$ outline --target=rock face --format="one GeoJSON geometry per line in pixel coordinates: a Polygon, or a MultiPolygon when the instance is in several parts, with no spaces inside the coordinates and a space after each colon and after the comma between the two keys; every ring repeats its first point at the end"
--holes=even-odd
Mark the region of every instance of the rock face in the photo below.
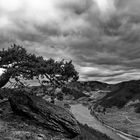
{"type": "Polygon", "coordinates": [[[24,116],[34,121],[41,126],[48,129],[62,133],[65,137],[69,138],[73,138],[79,135],[80,134],[80,130],[76,120],[72,114],[68,111],[62,108],[48,102],[38,97],[25,94],[26,93],[14,93],[14,95],[13,96],[9,98],[10,104],[12,109],[15,114],[24,116]]]}

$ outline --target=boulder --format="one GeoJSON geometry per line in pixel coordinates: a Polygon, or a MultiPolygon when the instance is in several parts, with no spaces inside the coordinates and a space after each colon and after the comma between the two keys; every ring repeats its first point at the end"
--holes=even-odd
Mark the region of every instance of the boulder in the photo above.
{"type": "Polygon", "coordinates": [[[39,125],[47,129],[49,129],[58,132],[62,134],[66,137],[69,138],[73,138],[79,135],[80,134],[80,130],[77,122],[73,115],[67,110],[66,110],[63,108],[55,105],[46,101],[39,97],[31,95],[27,95],[26,93],[17,93],[19,92],[15,93],[9,99],[10,104],[12,109],[15,114],[22,116],[24,116],[29,119],[33,121],[39,125]]]}

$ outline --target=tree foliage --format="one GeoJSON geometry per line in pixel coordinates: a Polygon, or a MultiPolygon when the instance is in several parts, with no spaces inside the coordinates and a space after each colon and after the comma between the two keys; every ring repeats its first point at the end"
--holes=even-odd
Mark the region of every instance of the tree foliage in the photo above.
{"type": "Polygon", "coordinates": [[[37,56],[34,54],[28,53],[26,49],[21,46],[15,44],[13,45],[7,49],[4,49],[0,51],[0,68],[4,68],[5,69],[9,72],[10,76],[16,80],[18,80],[18,77],[21,77],[26,80],[37,79],[40,81],[40,79],[44,79],[42,83],[49,83],[55,87],[60,87],[64,86],[67,82],[75,81],[78,80],[78,73],[75,69],[73,63],[72,65],[72,61],[67,61],[63,60],[59,61],[55,61],[55,60],[51,58],[47,60],[45,59],[41,56],[37,56]]]}

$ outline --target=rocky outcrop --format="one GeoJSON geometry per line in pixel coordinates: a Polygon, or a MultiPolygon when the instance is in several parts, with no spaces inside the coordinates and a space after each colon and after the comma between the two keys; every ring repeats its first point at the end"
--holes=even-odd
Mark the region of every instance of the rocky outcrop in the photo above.
{"type": "Polygon", "coordinates": [[[62,133],[65,137],[69,138],[73,138],[79,135],[80,134],[80,130],[76,120],[72,114],[68,111],[63,108],[59,107],[44,100],[38,97],[34,96],[30,96],[24,93],[19,93],[17,92],[11,97],[9,99],[11,107],[14,113],[18,115],[27,117],[27,118],[32,120],[36,123],[45,128],[62,133]]]}

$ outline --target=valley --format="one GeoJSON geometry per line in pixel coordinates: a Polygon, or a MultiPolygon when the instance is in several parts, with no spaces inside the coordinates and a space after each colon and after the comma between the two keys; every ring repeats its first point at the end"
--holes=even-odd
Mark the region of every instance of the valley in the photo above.
{"type": "Polygon", "coordinates": [[[139,88],[140,86],[140,82],[138,81],[133,81],[128,81],[120,83],[115,85],[111,85],[110,87],[110,91],[105,89],[105,90],[90,91],[88,95],[90,95],[89,100],[80,100],[80,103],[86,104],[91,110],[91,114],[96,115],[96,116],[102,123],[114,128],[118,130],[131,135],[135,137],[134,138],[138,139],[140,136],[140,117],[139,110],[140,100],[139,102],[140,92],[139,88]]]}
{"type": "MultiPolygon", "coordinates": [[[[140,135],[139,136],[140,128],[140,115],[138,111],[139,109],[139,81],[130,81],[122,83],[115,85],[111,85],[92,81],[90,82],[79,82],[70,84],[67,88],[61,90],[65,93],[63,101],[55,100],[55,105],[63,107],[72,112],[78,121],[83,134],[81,136],[72,140],[81,140],[85,136],[84,140],[92,140],[93,138],[98,140],[101,135],[102,139],[109,140],[109,137],[114,140],[135,140],[139,139],[140,135]],[[86,129],[87,125],[93,129],[91,134],[90,132],[90,128],[86,129]],[[94,135],[100,133],[96,136],[94,135]]],[[[31,87],[25,90],[28,93],[33,93],[42,98],[49,101],[49,97],[45,92],[45,96],[43,98],[43,92],[42,87],[31,87]]],[[[1,89],[1,98],[6,98],[12,96],[10,90],[12,89],[1,89]]],[[[57,138],[61,139],[59,135],[57,138]]],[[[46,131],[43,135],[45,135],[46,131]]],[[[4,123],[6,122],[1,122],[4,123]]]]}

